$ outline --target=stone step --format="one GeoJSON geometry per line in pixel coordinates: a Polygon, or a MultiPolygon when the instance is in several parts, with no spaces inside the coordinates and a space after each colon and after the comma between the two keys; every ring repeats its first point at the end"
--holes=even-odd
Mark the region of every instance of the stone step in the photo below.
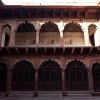
{"type": "Polygon", "coordinates": [[[35,92],[31,91],[11,91],[9,97],[15,97],[28,98],[33,98],[33,93],[35,92]]]}
{"type": "Polygon", "coordinates": [[[83,99],[92,99],[93,98],[89,92],[90,91],[67,91],[67,95],[69,95],[66,97],[70,98],[83,99]]]}
{"type": "Polygon", "coordinates": [[[40,100],[52,100],[59,99],[59,100],[63,99],[63,96],[61,91],[39,91],[39,93],[37,99],[40,100]]]}

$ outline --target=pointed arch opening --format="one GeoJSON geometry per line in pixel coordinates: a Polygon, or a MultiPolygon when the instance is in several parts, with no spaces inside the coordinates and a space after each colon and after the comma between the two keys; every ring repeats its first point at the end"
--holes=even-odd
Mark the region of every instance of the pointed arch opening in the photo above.
{"type": "Polygon", "coordinates": [[[60,36],[60,35],[58,27],[54,22],[48,21],[50,22],[47,22],[41,26],[39,38],[40,38],[40,43],[38,44],[45,45],[59,45],[60,40],[59,42],[60,36]]]}
{"type": "Polygon", "coordinates": [[[6,88],[7,80],[7,65],[4,63],[0,63],[0,92],[6,92],[6,88]]]}
{"type": "Polygon", "coordinates": [[[34,85],[35,71],[31,62],[24,60],[17,62],[12,70],[12,82],[11,87],[12,85],[12,91],[33,91],[34,89],[34,85]]]}
{"type": "Polygon", "coordinates": [[[61,85],[62,87],[61,83],[62,85],[61,81],[62,79],[61,74],[61,70],[60,66],[57,62],[50,60],[48,60],[44,62],[40,65],[39,72],[39,90],[42,91],[61,91],[61,85]]]}
{"type": "Polygon", "coordinates": [[[94,36],[97,29],[97,26],[93,24],[91,24],[91,26],[90,24],[88,28],[89,36],[89,40],[91,45],[94,46],[95,46],[95,40],[94,36]]]}
{"type": "Polygon", "coordinates": [[[69,91],[87,91],[88,89],[88,73],[84,63],[75,59],[75,60],[72,61],[67,64],[66,67],[65,73],[67,74],[65,74],[66,78],[66,89],[69,91]]]}
{"type": "Polygon", "coordinates": [[[10,40],[11,30],[11,26],[7,24],[3,26],[2,41],[1,45],[4,46],[9,46],[10,40]]]}
{"type": "Polygon", "coordinates": [[[71,23],[66,24],[64,28],[63,35],[64,44],[67,45],[85,45],[84,37],[84,33],[83,32],[80,25],[76,24],[78,23],[71,22],[71,23]]]}
{"type": "Polygon", "coordinates": [[[94,91],[96,92],[100,92],[100,63],[97,63],[97,62],[93,64],[92,67],[93,80],[94,86],[94,91]]]}
{"type": "Polygon", "coordinates": [[[27,21],[24,22],[26,23],[21,23],[23,24],[19,25],[15,35],[15,45],[35,45],[36,43],[36,31],[34,26],[32,25],[34,24],[32,24],[27,21]]]}

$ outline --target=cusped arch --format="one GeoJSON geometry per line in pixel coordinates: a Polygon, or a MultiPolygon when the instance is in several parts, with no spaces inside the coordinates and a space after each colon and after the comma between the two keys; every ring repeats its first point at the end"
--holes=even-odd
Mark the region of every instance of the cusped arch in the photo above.
{"type": "Polygon", "coordinates": [[[88,72],[86,68],[84,63],[80,61],[75,59],[76,60],[73,60],[66,65],[65,75],[66,83],[66,89],[70,91],[87,91],[88,89],[88,72]]]}
{"type": "Polygon", "coordinates": [[[66,68],[86,68],[84,63],[80,61],[75,59],[76,60],[72,60],[72,61],[68,63],[66,68]]]}
{"type": "Polygon", "coordinates": [[[62,81],[61,82],[62,79],[61,74],[62,76],[61,72],[61,69],[59,64],[56,62],[52,60],[47,60],[41,64],[39,70],[39,90],[42,91],[61,91],[62,81]]]}
{"type": "Polygon", "coordinates": [[[6,25],[3,25],[2,29],[3,31],[5,27],[8,27],[11,31],[11,26],[8,24],[4,24],[6,25]]]}
{"type": "Polygon", "coordinates": [[[47,60],[40,65],[40,69],[45,69],[48,68],[46,69],[51,68],[60,68],[60,66],[56,61],[52,60],[47,60]]]}
{"type": "Polygon", "coordinates": [[[56,24],[53,22],[50,21],[45,23],[41,26],[40,32],[59,32],[59,30],[57,24],[56,24]]]}
{"type": "Polygon", "coordinates": [[[67,24],[66,24],[64,28],[64,31],[62,32],[83,32],[83,31],[80,25],[76,23],[72,22],[67,24]]]}
{"type": "Polygon", "coordinates": [[[94,86],[94,91],[96,92],[100,92],[100,63],[97,62],[93,64],[92,67],[93,80],[94,86]]]}
{"type": "Polygon", "coordinates": [[[33,67],[32,63],[26,60],[22,60],[16,63],[14,68],[12,70],[12,85],[11,83],[12,87],[12,91],[33,91],[34,90],[34,86],[35,82],[34,83],[35,77],[35,71],[33,67]]]}
{"type": "Polygon", "coordinates": [[[32,63],[26,60],[22,60],[16,63],[14,68],[29,68],[27,67],[33,68],[33,67],[32,63]],[[29,66],[27,66],[28,63],[29,66]]]}
{"type": "Polygon", "coordinates": [[[17,32],[36,32],[34,25],[27,21],[26,21],[23,23],[18,25],[16,33],[17,32]]]}

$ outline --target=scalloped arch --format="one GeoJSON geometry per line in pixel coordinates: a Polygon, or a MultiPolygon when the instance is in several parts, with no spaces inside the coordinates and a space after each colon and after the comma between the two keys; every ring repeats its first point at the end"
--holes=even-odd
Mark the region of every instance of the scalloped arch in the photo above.
{"type": "Polygon", "coordinates": [[[80,24],[79,24],[72,22],[67,24],[66,24],[64,28],[64,31],[62,32],[83,32],[82,28],[81,28],[80,24]]]}
{"type": "Polygon", "coordinates": [[[17,31],[15,32],[36,32],[34,25],[27,21],[26,21],[22,23],[17,26],[17,31]]]}
{"type": "Polygon", "coordinates": [[[48,21],[50,22],[44,22],[46,23],[42,24],[40,31],[41,32],[59,32],[59,30],[57,24],[53,23],[55,22],[48,21]]]}

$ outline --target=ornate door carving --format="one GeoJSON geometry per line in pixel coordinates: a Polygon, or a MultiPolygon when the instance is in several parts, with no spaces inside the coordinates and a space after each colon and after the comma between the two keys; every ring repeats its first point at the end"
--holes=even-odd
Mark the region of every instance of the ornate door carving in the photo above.
{"type": "Polygon", "coordinates": [[[7,82],[6,84],[7,80],[7,65],[4,63],[0,63],[0,92],[5,92],[6,90],[6,86],[7,82]]]}
{"type": "Polygon", "coordinates": [[[100,92],[100,64],[99,63],[95,63],[94,65],[93,63],[92,70],[93,76],[94,88],[95,93],[96,92],[100,92]]]}
{"type": "Polygon", "coordinates": [[[62,80],[61,75],[61,70],[60,66],[57,62],[50,60],[43,62],[41,66],[40,65],[39,74],[39,90],[42,91],[57,91],[61,90],[61,78],[62,80]]]}
{"type": "Polygon", "coordinates": [[[84,91],[88,90],[88,78],[87,69],[86,69],[84,64],[82,62],[75,60],[70,62],[69,62],[65,71],[66,73],[66,84],[67,90],[72,91],[84,91]]]}
{"type": "Polygon", "coordinates": [[[12,90],[15,91],[33,91],[34,87],[34,73],[35,75],[34,70],[32,63],[29,62],[25,60],[22,61],[19,61],[19,62],[15,64],[15,66],[12,71],[12,90]]]}

